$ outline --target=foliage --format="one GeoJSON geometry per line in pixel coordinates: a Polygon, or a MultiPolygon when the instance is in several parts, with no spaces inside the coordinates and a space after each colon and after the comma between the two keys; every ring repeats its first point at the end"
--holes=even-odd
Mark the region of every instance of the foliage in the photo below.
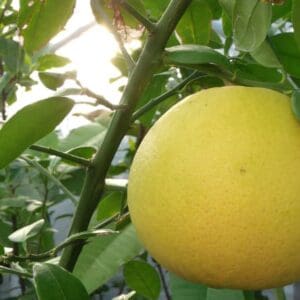
{"type": "Polygon", "coordinates": [[[233,84],[267,87],[293,96],[290,104],[298,119],[300,115],[299,95],[300,73],[300,0],[267,1],[257,0],[160,0],[92,0],[91,4],[96,21],[111,30],[120,45],[121,51],[113,62],[123,76],[130,78],[124,89],[120,106],[114,106],[102,96],[82,86],[73,70],[63,71],[68,68],[69,59],[56,54],[49,44],[72,16],[75,0],[58,0],[40,1],[20,0],[18,6],[11,0],[3,0],[0,4],[0,108],[3,124],[0,134],[0,276],[18,276],[21,294],[15,299],[88,299],[87,293],[122,299],[157,299],[159,294],[176,299],[264,299],[259,292],[218,290],[192,285],[170,276],[170,286],[168,286],[168,273],[152,262],[139,243],[129,218],[126,202],[126,185],[118,179],[126,176],[137,147],[152,124],[173,105],[187,95],[206,88],[233,84]],[[75,97],[91,97],[99,107],[95,116],[87,116],[91,124],[74,129],[63,138],[55,128],[76,104],[75,97]],[[7,110],[16,101],[21,102],[18,91],[25,90],[29,93],[34,84],[42,84],[49,88],[49,98],[27,105],[7,121],[7,110]],[[134,30],[139,32],[142,47],[133,53],[126,52],[126,39],[134,30]],[[71,226],[70,237],[59,244],[55,237],[56,224],[63,221],[71,226]],[[117,235],[112,231],[104,237],[96,231],[102,228],[117,230],[117,235]],[[72,81],[76,87],[65,89],[66,80],[72,81]]]}

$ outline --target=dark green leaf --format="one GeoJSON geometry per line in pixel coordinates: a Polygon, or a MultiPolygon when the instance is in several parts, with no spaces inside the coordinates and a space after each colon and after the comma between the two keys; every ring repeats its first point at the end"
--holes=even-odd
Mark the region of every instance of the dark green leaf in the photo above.
{"type": "Polygon", "coordinates": [[[245,300],[245,298],[244,294],[242,290],[238,290],[222,289],[218,289],[208,288],[207,293],[207,299],[205,300],[245,300]]]}
{"type": "Polygon", "coordinates": [[[24,46],[27,51],[32,52],[38,50],[49,42],[51,38],[61,31],[72,13],[75,4],[75,0],[62,0],[40,1],[33,1],[25,0],[21,2],[19,21],[19,25],[24,39],[24,46]]]}
{"type": "Polygon", "coordinates": [[[230,67],[230,64],[226,57],[213,49],[206,46],[194,45],[181,45],[172,47],[166,49],[165,58],[167,63],[172,64],[194,65],[207,64],[211,63],[217,65],[225,67],[230,67]]]}
{"type": "Polygon", "coordinates": [[[40,57],[39,58],[37,62],[37,68],[35,68],[39,71],[44,71],[53,68],[62,67],[70,63],[71,62],[70,59],[69,59],[65,57],[53,54],[47,54],[40,57]]]}
{"type": "Polygon", "coordinates": [[[209,0],[205,1],[207,2],[213,15],[213,19],[219,19],[221,17],[222,13],[222,9],[218,1],[219,0],[209,0]]]}
{"type": "Polygon", "coordinates": [[[24,242],[32,237],[36,236],[41,230],[44,225],[45,221],[42,219],[31,224],[21,228],[9,235],[9,240],[16,243],[20,243],[24,242]]]}
{"type": "Polygon", "coordinates": [[[137,293],[142,295],[148,299],[153,300],[157,299],[160,293],[161,285],[159,276],[156,270],[152,266],[145,262],[141,261],[131,261],[124,265],[124,276],[126,284],[132,289],[136,291],[137,293]]]}
{"type": "Polygon", "coordinates": [[[288,19],[290,17],[292,8],[292,0],[286,0],[280,5],[273,5],[272,8],[272,22],[273,22],[280,18],[288,19]]]}
{"type": "Polygon", "coordinates": [[[73,275],[62,268],[52,264],[44,263],[34,265],[33,269],[35,286],[38,297],[39,300],[51,300],[55,299],[74,300],[88,300],[89,298],[88,294],[81,282],[73,275]]]}
{"type": "Polygon", "coordinates": [[[297,119],[300,121],[300,90],[295,90],[297,91],[294,91],[291,98],[291,102],[292,110],[297,119]]]}
{"type": "Polygon", "coordinates": [[[266,67],[275,68],[282,68],[282,67],[278,59],[269,43],[266,41],[264,41],[260,46],[250,53],[251,55],[257,62],[266,67]]]}
{"type": "Polygon", "coordinates": [[[171,273],[170,274],[170,286],[172,298],[174,300],[206,300],[207,291],[207,287],[203,285],[199,284],[192,283],[180,278],[175,275],[171,273]]]}
{"type": "Polygon", "coordinates": [[[51,132],[65,117],[73,107],[74,103],[71,99],[60,97],[53,97],[32,104],[25,107],[19,111],[10,119],[4,124],[0,131],[0,169],[2,168],[18,157],[22,152],[32,144],[51,132]]]}
{"type": "MultiPolygon", "coordinates": [[[[8,237],[12,230],[12,226],[8,223],[7,223],[3,220],[0,219],[0,245],[7,247],[11,247],[12,245],[11,241],[8,238],[8,237]]],[[[0,204],[1,206],[1,201],[0,204]]]]}
{"type": "Polygon", "coordinates": [[[223,12],[222,17],[222,23],[223,31],[226,37],[231,37],[232,33],[232,21],[231,19],[226,12],[223,12]]]}
{"type": "Polygon", "coordinates": [[[0,37],[0,57],[3,59],[5,66],[7,70],[8,71],[14,74],[20,71],[24,61],[24,51],[18,43],[12,40],[9,40],[2,37],[0,37]]]}
{"type": "Polygon", "coordinates": [[[295,39],[298,45],[298,46],[300,50],[300,1],[298,0],[293,0],[292,13],[293,26],[294,26],[295,39]]]}
{"type": "MultiPolygon", "coordinates": [[[[146,104],[147,102],[156,97],[157,97],[166,91],[166,86],[168,78],[169,77],[165,74],[155,74],[152,78],[147,88],[144,92],[138,104],[137,108],[139,108],[146,104]]],[[[155,113],[157,108],[155,107],[142,116],[139,119],[144,126],[149,127],[152,123],[153,117],[155,113]]]]}
{"type": "Polygon", "coordinates": [[[179,36],[182,43],[185,44],[194,44],[207,45],[210,39],[211,29],[211,23],[213,16],[210,8],[207,2],[202,0],[194,0],[190,5],[180,20],[176,28],[176,31],[179,36]]]}
{"type": "Polygon", "coordinates": [[[88,291],[88,292],[92,292],[108,281],[112,276],[116,274],[120,267],[125,263],[129,261],[141,252],[142,248],[136,236],[136,233],[133,225],[128,225],[125,229],[115,236],[108,236],[100,239],[96,239],[85,246],[75,267],[74,273],[83,283],[88,291]]]}
{"type": "Polygon", "coordinates": [[[271,45],[275,52],[279,60],[283,66],[285,70],[293,76],[300,78],[300,49],[297,44],[295,38],[294,33],[283,33],[277,35],[270,38],[271,45]]]}
{"type": "Polygon", "coordinates": [[[248,0],[246,1],[237,1],[234,8],[233,21],[233,35],[235,44],[238,49],[244,51],[253,51],[260,46],[265,39],[271,23],[271,17],[272,13],[271,4],[265,3],[260,0],[248,0]]]}
{"type": "Polygon", "coordinates": [[[113,192],[111,193],[110,193],[101,200],[98,206],[97,211],[97,220],[101,222],[102,221],[110,217],[111,217],[120,212],[123,201],[124,196],[123,193],[119,192],[113,192]]]}
{"type": "Polygon", "coordinates": [[[236,73],[235,73],[237,78],[242,78],[255,81],[270,82],[278,82],[278,83],[282,81],[283,77],[282,73],[280,72],[276,69],[272,68],[267,68],[257,64],[236,64],[236,73]]]}

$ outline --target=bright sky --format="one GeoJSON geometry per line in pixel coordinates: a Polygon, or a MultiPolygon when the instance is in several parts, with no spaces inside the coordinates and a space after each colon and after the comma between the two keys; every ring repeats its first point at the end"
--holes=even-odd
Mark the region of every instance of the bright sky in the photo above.
{"type": "MultiPolygon", "coordinates": [[[[68,70],[76,70],[81,83],[95,92],[100,94],[113,103],[118,103],[120,96],[118,88],[121,83],[120,80],[112,84],[109,82],[110,78],[116,77],[120,75],[118,70],[111,64],[111,60],[118,51],[118,46],[113,37],[106,29],[98,25],[96,25],[63,47],[59,49],[56,53],[60,55],[65,56],[71,59],[72,63],[65,68],[68,70]]],[[[55,44],[68,36],[77,29],[93,21],[94,17],[91,11],[89,1],[78,1],[73,15],[65,27],[64,31],[54,38],[51,44],[55,44]]],[[[55,92],[48,89],[41,85],[35,85],[30,92],[19,91],[18,102],[9,109],[9,116],[22,107],[34,101],[52,96],[55,92]]],[[[72,128],[80,125],[86,123],[85,119],[81,117],[76,117],[72,116],[65,120],[62,127],[65,132],[72,128]]],[[[94,110],[95,108],[91,106],[77,105],[73,112],[82,112],[94,110]]],[[[62,69],[48,71],[62,72],[62,69]]],[[[67,82],[66,87],[70,86],[67,82]]]]}

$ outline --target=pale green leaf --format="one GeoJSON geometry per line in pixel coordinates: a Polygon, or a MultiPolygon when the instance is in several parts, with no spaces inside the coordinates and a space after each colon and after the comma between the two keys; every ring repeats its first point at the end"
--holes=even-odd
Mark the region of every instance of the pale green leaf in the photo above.
{"type": "Polygon", "coordinates": [[[174,274],[170,273],[170,286],[172,298],[174,300],[206,300],[207,291],[207,287],[203,285],[189,282],[179,277],[174,274]]]}
{"type": "Polygon", "coordinates": [[[24,38],[24,47],[28,52],[32,52],[38,50],[49,42],[51,38],[61,31],[69,18],[72,14],[76,0],[62,0],[40,1],[31,1],[25,0],[21,6],[20,11],[19,24],[21,27],[21,33],[24,38]]]}
{"type": "Polygon", "coordinates": [[[24,242],[30,238],[36,236],[41,230],[44,225],[45,221],[42,219],[31,224],[21,228],[15,231],[11,234],[8,236],[9,240],[13,242],[18,243],[24,242]]]}
{"type": "Polygon", "coordinates": [[[266,3],[259,0],[248,0],[246,1],[237,1],[234,8],[233,21],[233,35],[235,46],[236,44],[237,49],[244,51],[253,51],[262,44],[265,39],[271,23],[272,9],[271,4],[266,3]]]}
{"type": "Polygon", "coordinates": [[[62,97],[53,97],[36,102],[25,107],[19,111],[3,125],[0,131],[0,169],[8,164],[15,159],[31,145],[55,129],[55,128],[65,117],[73,107],[74,103],[71,99],[62,97]]]}
{"type": "Polygon", "coordinates": [[[84,247],[84,248],[75,267],[74,273],[83,283],[88,291],[89,293],[94,291],[106,282],[117,273],[120,267],[140,253],[143,248],[137,238],[133,225],[128,225],[125,229],[115,236],[109,236],[94,240],[84,247]]]}

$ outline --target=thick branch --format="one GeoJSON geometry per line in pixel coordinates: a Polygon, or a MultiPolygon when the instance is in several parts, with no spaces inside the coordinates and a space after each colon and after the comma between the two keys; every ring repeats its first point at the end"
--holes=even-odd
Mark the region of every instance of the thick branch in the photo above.
{"type": "MultiPolygon", "coordinates": [[[[191,2],[193,0],[172,0],[157,25],[157,31],[150,35],[147,40],[138,62],[130,76],[128,84],[126,87],[121,100],[121,104],[128,106],[123,110],[116,111],[111,122],[104,140],[100,148],[92,162],[94,168],[88,168],[87,175],[77,209],[74,216],[73,222],[71,227],[70,234],[78,233],[87,229],[91,217],[94,211],[97,206],[105,185],[104,181],[112,160],[117,150],[131,123],[132,114],[139,100],[146,88],[157,67],[160,64],[163,51],[170,36],[174,30],[179,20],[191,2]]],[[[63,252],[60,264],[71,272],[75,265],[82,248],[81,245],[67,247],[63,252]]]]}

